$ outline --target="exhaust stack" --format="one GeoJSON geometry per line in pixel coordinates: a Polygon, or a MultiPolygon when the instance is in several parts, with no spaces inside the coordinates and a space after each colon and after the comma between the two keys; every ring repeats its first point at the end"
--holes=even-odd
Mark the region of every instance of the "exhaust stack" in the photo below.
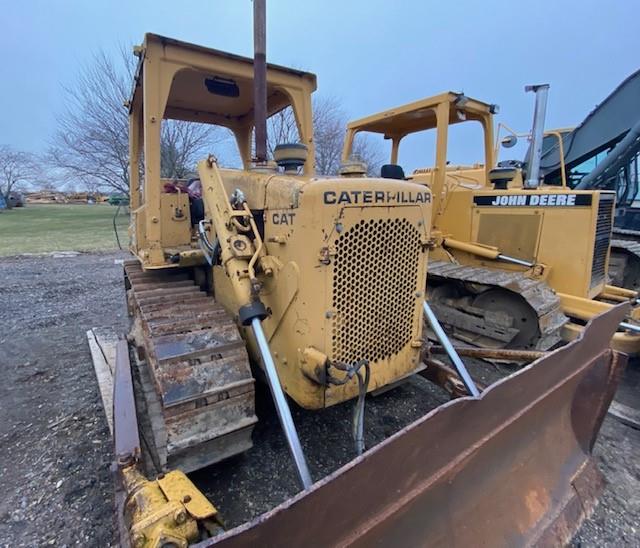
{"type": "Polygon", "coordinates": [[[539,186],[540,170],[544,129],[544,125],[546,113],[547,98],[549,86],[548,84],[541,84],[539,85],[531,85],[525,86],[525,92],[533,91],[536,95],[534,111],[534,116],[532,132],[531,155],[529,160],[528,177],[524,184],[525,188],[535,189],[539,186]]]}
{"type": "Polygon", "coordinates": [[[255,160],[257,164],[267,162],[267,131],[266,127],[267,103],[266,74],[266,0],[253,0],[254,8],[253,12],[254,24],[254,115],[255,137],[255,160]]]}

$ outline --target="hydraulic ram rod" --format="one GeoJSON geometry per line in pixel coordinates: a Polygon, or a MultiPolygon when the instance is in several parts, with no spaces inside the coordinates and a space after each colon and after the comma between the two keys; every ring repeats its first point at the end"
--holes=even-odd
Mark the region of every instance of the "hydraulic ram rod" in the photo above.
{"type": "Polygon", "coordinates": [[[296,466],[300,481],[304,489],[308,489],[312,484],[312,480],[286,398],[281,386],[276,369],[261,323],[260,319],[256,317],[252,320],[251,324],[262,358],[269,385],[277,411],[289,448],[291,454],[296,466]]]}
{"type": "Polygon", "coordinates": [[[447,247],[449,247],[485,258],[493,260],[500,260],[523,266],[529,268],[535,267],[535,263],[521,259],[502,254],[500,252],[497,247],[486,246],[475,243],[461,241],[450,238],[446,238],[443,243],[447,247]]]}
{"type": "Polygon", "coordinates": [[[521,259],[501,254],[498,254],[497,257],[500,260],[514,264],[515,264],[529,268],[535,267],[535,263],[521,259]]]}
{"type": "Polygon", "coordinates": [[[480,393],[461,359],[441,326],[434,313],[426,301],[423,301],[423,307],[426,318],[440,343],[441,343],[452,362],[459,376],[470,394],[475,397],[479,397],[480,393]]]}
{"type": "Polygon", "coordinates": [[[635,333],[640,333],[640,326],[636,325],[626,322],[620,322],[619,327],[627,330],[632,331],[635,333]]]}

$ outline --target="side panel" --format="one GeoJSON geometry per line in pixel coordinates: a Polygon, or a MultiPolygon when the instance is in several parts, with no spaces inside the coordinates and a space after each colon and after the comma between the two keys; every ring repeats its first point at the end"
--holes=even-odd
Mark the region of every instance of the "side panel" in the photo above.
{"type": "Polygon", "coordinates": [[[497,247],[504,254],[530,261],[534,261],[538,254],[538,247],[542,222],[542,217],[539,211],[529,212],[519,212],[507,213],[497,211],[478,214],[477,242],[497,247]]]}
{"type": "Polygon", "coordinates": [[[161,193],[160,198],[161,237],[162,247],[169,248],[180,246],[189,246],[191,239],[191,226],[188,194],[182,193],[161,193]]]}
{"type": "MultiPolygon", "coordinates": [[[[486,192],[475,193],[473,199],[471,240],[477,242],[498,247],[504,254],[545,264],[550,268],[547,282],[556,291],[586,298],[593,298],[604,289],[608,259],[608,245],[612,219],[600,210],[600,193],[584,192],[560,192],[556,190],[539,189],[530,191],[486,192]],[[530,252],[537,247],[535,254],[530,252]]],[[[507,269],[522,269],[502,263],[493,262],[486,265],[507,269]]],[[[473,262],[479,264],[480,259],[472,258],[473,262]]]]}

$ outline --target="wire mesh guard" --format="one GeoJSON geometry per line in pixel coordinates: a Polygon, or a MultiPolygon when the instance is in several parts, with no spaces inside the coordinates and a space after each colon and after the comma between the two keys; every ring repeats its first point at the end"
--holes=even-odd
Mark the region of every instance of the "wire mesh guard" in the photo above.
{"type": "Polygon", "coordinates": [[[389,358],[403,349],[411,341],[420,253],[420,233],[407,219],[396,218],[381,220],[362,220],[340,235],[335,242],[336,252],[333,283],[333,306],[334,312],[332,330],[333,359],[345,363],[352,363],[363,359],[372,362],[389,358]]]}

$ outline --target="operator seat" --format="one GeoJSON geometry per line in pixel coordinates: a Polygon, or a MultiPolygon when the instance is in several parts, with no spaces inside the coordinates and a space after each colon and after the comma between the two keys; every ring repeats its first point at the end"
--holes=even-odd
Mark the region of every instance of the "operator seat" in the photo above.
{"type": "Polygon", "coordinates": [[[405,174],[403,169],[400,165],[394,164],[386,164],[381,167],[381,177],[386,178],[400,180],[405,180],[405,174]]]}

